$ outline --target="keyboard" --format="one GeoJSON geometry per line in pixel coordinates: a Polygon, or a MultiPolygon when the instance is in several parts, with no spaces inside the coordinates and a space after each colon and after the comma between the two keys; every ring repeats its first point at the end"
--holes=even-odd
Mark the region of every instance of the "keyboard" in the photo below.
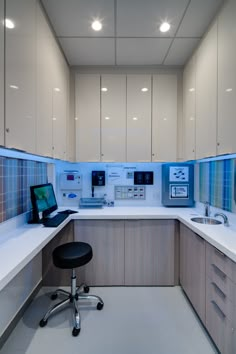
{"type": "Polygon", "coordinates": [[[46,227],[56,227],[62,223],[69,215],[67,214],[59,213],[61,214],[56,214],[54,217],[45,219],[43,222],[43,225],[46,227]]]}
{"type": "Polygon", "coordinates": [[[67,209],[68,210],[64,210],[57,212],[60,214],[65,214],[70,215],[71,214],[78,213],[78,211],[67,209]]]}

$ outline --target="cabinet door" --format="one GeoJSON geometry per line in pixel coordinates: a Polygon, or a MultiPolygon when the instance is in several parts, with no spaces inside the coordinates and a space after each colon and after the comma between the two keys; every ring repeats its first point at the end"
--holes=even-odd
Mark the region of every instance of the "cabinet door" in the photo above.
{"type": "Polygon", "coordinates": [[[84,267],[78,269],[78,276],[81,282],[85,282],[90,285],[95,285],[99,286],[108,285],[124,285],[124,221],[120,220],[81,220],[79,221],[75,221],[75,241],[81,241],[89,243],[93,249],[93,259],[84,267]]]}
{"type": "Polygon", "coordinates": [[[54,45],[54,39],[46,19],[39,4],[37,4],[37,106],[37,117],[36,140],[36,153],[42,155],[52,157],[52,127],[53,123],[52,118],[52,86],[54,67],[52,52],[52,49],[54,45]]]}
{"type": "Polygon", "coordinates": [[[69,80],[69,72],[67,66],[63,57],[60,50],[56,44],[55,49],[54,55],[55,76],[53,82],[53,100],[52,111],[53,119],[52,117],[53,125],[53,136],[52,140],[53,144],[53,158],[66,159],[66,133],[67,111],[67,99],[69,80]]]}
{"type": "Polygon", "coordinates": [[[129,162],[133,161],[136,162],[147,162],[151,161],[151,76],[147,75],[128,75],[127,78],[127,161],[129,162]]]}
{"type": "Polygon", "coordinates": [[[175,222],[172,220],[129,220],[125,222],[125,285],[175,285],[175,222]]]}
{"type": "Polygon", "coordinates": [[[216,156],[216,132],[217,110],[217,25],[215,22],[209,31],[198,49],[196,55],[196,158],[201,158],[209,156],[216,156]]]}
{"type": "Polygon", "coordinates": [[[0,0],[0,145],[4,145],[4,0],[0,0]]]}
{"type": "Polygon", "coordinates": [[[6,146],[24,150],[28,152],[35,152],[36,129],[35,106],[36,70],[36,0],[23,0],[19,1],[11,0],[6,0],[6,17],[14,21],[15,27],[11,29],[6,28],[6,64],[5,62],[6,73],[6,146]]]}
{"type": "Polygon", "coordinates": [[[108,162],[115,161],[122,162],[126,161],[126,76],[122,75],[103,75],[101,78],[101,148],[102,152],[100,160],[108,162]]]}
{"type": "Polygon", "coordinates": [[[196,118],[195,120],[196,114],[196,66],[195,55],[193,55],[184,70],[183,77],[183,135],[184,155],[184,159],[191,160],[195,159],[195,136],[196,126],[195,128],[196,118]]]}
{"type": "Polygon", "coordinates": [[[206,277],[205,272],[205,241],[201,237],[197,235],[184,225],[182,223],[180,226],[180,283],[196,311],[204,324],[205,322],[205,281],[206,277]]]}
{"type": "Polygon", "coordinates": [[[78,161],[93,162],[100,161],[100,100],[100,75],[83,75],[78,74],[76,77],[76,147],[76,158],[78,161]]]}
{"type": "Polygon", "coordinates": [[[152,161],[176,161],[177,155],[177,79],[176,75],[153,75],[153,101],[152,134],[152,161]]]}
{"type": "Polygon", "coordinates": [[[236,152],[236,141],[235,137],[236,125],[235,113],[236,109],[236,69],[235,65],[236,59],[236,52],[235,48],[236,36],[235,24],[236,10],[236,1],[230,0],[225,5],[218,18],[218,126],[217,149],[217,154],[234,153],[236,152]]]}

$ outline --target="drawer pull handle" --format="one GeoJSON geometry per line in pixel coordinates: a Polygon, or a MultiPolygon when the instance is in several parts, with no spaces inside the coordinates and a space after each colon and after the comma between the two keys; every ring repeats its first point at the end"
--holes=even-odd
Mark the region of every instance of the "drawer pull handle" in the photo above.
{"type": "Polygon", "coordinates": [[[226,317],[226,316],[220,308],[213,299],[212,301],[211,299],[211,302],[216,310],[220,315],[224,320],[226,317]]]}
{"type": "Polygon", "coordinates": [[[222,271],[214,264],[212,264],[213,270],[214,268],[215,273],[221,277],[221,279],[225,279],[226,278],[226,274],[222,271]]]}
{"type": "Polygon", "coordinates": [[[215,249],[215,253],[218,255],[219,255],[224,258],[225,256],[226,255],[217,249],[215,249]]]}
{"type": "Polygon", "coordinates": [[[211,284],[213,285],[216,291],[216,293],[217,291],[219,295],[224,299],[226,298],[226,296],[222,290],[218,287],[216,283],[212,282],[211,284]]]}

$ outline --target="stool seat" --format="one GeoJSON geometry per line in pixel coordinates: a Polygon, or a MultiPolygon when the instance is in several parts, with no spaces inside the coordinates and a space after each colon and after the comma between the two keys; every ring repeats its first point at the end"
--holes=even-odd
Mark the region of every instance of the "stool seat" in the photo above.
{"type": "Polygon", "coordinates": [[[76,268],[82,266],[86,264],[92,259],[93,255],[92,248],[89,244],[82,242],[71,242],[69,243],[63,244],[55,248],[52,255],[53,259],[53,262],[56,267],[64,269],[71,269],[76,268]]]}

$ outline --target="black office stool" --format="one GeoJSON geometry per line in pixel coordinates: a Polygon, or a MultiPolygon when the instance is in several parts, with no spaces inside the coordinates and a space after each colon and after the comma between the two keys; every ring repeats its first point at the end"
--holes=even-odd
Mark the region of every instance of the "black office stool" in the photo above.
{"type": "Polygon", "coordinates": [[[89,287],[83,284],[76,288],[76,281],[75,268],[82,266],[86,264],[91,260],[93,255],[91,246],[89,244],[82,242],[71,242],[61,245],[54,249],[52,256],[53,256],[53,262],[56,267],[64,269],[72,269],[71,284],[71,292],[68,292],[62,289],[58,289],[51,295],[51,299],[54,300],[58,297],[59,294],[65,295],[66,299],[58,303],[50,309],[47,312],[39,324],[43,328],[47,323],[48,319],[53,313],[67,304],[72,304],[74,308],[75,314],[75,325],[72,332],[72,336],[77,336],[80,331],[80,317],[78,304],[78,300],[97,300],[97,309],[100,310],[102,309],[104,305],[103,301],[100,297],[93,295],[86,295],[89,291],[89,287]]]}

